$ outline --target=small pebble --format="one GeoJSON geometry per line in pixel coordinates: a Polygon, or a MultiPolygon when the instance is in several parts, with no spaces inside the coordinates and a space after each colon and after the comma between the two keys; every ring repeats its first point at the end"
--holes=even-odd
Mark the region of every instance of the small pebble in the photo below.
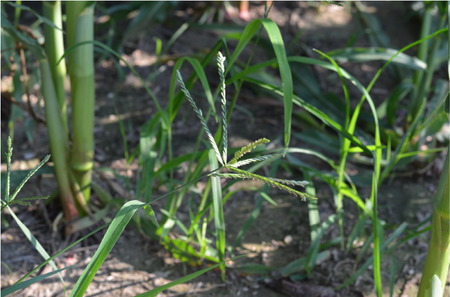
{"type": "Polygon", "coordinates": [[[284,241],[287,245],[291,244],[293,240],[293,239],[291,235],[287,235],[286,237],[285,235],[284,241]]]}

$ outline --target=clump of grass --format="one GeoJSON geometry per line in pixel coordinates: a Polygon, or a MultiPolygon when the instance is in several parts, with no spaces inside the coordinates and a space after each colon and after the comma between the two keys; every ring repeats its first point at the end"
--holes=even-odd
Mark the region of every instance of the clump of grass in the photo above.
{"type": "Polygon", "coordinates": [[[242,156],[250,152],[260,144],[268,143],[270,141],[265,138],[260,139],[244,147],[236,153],[233,159],[227,163],[227,123],[225,87],[225,79],[224,74],[225,70],[224,63],[226,58],[219,51],[217,58],[218,64],[219,74],[221,82],[221,96],[223,124],[222,142],[223,144],[222,155],[219,148],[212,135],[203,116],[202,111],[198,108],[185,85],[179,71],[177,71],[177,79],[183,92],[190,103],[201,122],[206,133],[209,141],[215,152],[217,160],[221,163],[222,167],[234,172],[232,173],[226,173],[214,172],[209,175],[226,178],[243,179],[251,179],[261,181],[271,186],[277,187],[295,196],[299,196],[304,202],[307,199],[317,199],[317,198],[287,186],[304,186],[309,183],[306,181],[297,181],[271,178],[252,173],[238,168],[251,163],[263,161],[272,158],[278,158],[285,153],[272,154],[238,161],[242,156]]]}

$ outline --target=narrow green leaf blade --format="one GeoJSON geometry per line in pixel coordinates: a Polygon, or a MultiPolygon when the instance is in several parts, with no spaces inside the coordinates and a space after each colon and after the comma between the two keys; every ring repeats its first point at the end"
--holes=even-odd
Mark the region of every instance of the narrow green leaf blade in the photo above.
{"type": "MultiPolygon", "coordinates": [[[[327,53],[327,55],[335,59],[340,62],[364,62],[378,60],[388,61],[393,55],[397,53],[397,50],[388,48],[375,48],[349,48],[334,50],[327,53]]],[[[418,70],[423,71],[427,69],[427,64],[419,59],[405,54],[401,53],[394,58],[391,62],[404,66],[413,70],[418,70]]]]}
{"type": "MultiPolygon", "coordinates": [[[[212,266],[199,271],[193,273],[167,284],[151,290],[147,292],[138,295],[135,297],[154,297],[158,295],[159,293],[176,285],[185,283],[205,273],[222,265],[225,265],[226,260],[222,262],[212,266]]],[[[235,260],[243,256],[245,255],[243,255],[228,260],[226,261],[235,260]]]]}
{"type": "Polygon", "coordinates": [[[317,232],[316,236],[314,240],[311,244],[306,258],[306,263],[305,268],[309,275],[311,271],[311,270],[315,265],[320,245],[320,241],[328,227],[332,225],[335,221],[338,215],[334,214],[328,217],[327,220],[323,222],[317,232]]]}
{"type": "Polygon", "coordinates": [[[150,205],[145,205],[144,208],[146,212],[150,218],[150,219],[155,226],[156,226],[159,230],[160,226],[158,222],[155,214],[153,210],[150,205]]]}
{"type": "MultiPolygon", "coordinates": [[[[371,256],[355,273],[340,286],[337,288],[338,290],[354,282],[372,263],[373,265],[373,256],[371,256]]],[[[380,249],[380,253],[383,253],[387,246],[396,238],[401,235],[407,226],[407,223],[402,223],[393,233],[388,239],[381,247],[380,249]]]]}
{"type": "MultiPolygon", "coordinates": [[[[283,268],[279,270],[282,276],[288,276],[292,274],[300,271],[304,269],[305,267],[306,261],[306,257],[304,257],[293,261],[283,268]]],[[[329,257],[331,255],[330,254],[329,250],[324,250],[326,251],[320,252],[317,256],[316,261],[320,261],[325,259],[329,257]]]]}
{"type": "MultiPolygon", "coordinates": [[[[49,259],[50,257],[40,243],[31,232],[21,221],[15,214],[9,206],[7,206],[9,211],[11,215],[18,225],[19,227],[30,242],[33,246],[38,252],[45,260],[49,259]]],[[[49,263],[54,270],[58,270],[57,266],[56,265],[53,261],[49,261],[49,263]]],[[[64,281],[61,275],[62,274],[57,273],[64,287],[65,289],[64,281]]]]}
{"type": "Polygon", "coordinates": [[[65,267],[61,269],[55,270],[49,273],[42,275],[40,275],[31,279],[17,283],[9,287],[8,287],[0,292],[1,296],[6,296],[19,290],[27,287],[42,280],[55,274],[60,274],[60,272],[73,267],[76,265],[70,265],[72,266],[65,267]]]}
{"type": "Polygon", "coordinates": [[[108,229],[92,259],[78,280],[69,296],[83,296],[98,270],[105,260],[134,214],[137,210],[145,205],[145,203],[134,200],[128,202],[124,205],[122,207],[116,215],[108,229]]]}
{"type": "Polygon", "coordinates": [[[278,63],[283,87],[282,88],[283,92],[282,95],[284,99],[284,110],[285,128],[284,132],[285,142],[285,149],[289,146],[291,131],[291,124],[293,100],[292,98],[293,92],[292,76],[286,53],[284,43],[279,28],[273,20],[269,19],[257,19],[250,22],[245,29],[233,54],[228,65],[226,72],[227,73],[244,48],[251,40],[256,33],[261,24],[265,27],[276,56],[278,63]]]}
{"type": "Polygon", "coordinates": [[[279,205],[271,198],[270,197],[267,193],[263,192],[260,192],[260,195],[265,199],[271,204],[275,206],[279,205]]]}

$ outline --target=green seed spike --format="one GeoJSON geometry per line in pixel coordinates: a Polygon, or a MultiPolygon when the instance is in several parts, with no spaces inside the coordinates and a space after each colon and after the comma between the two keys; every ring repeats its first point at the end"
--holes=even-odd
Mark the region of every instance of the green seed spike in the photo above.
{"type": "Polygon", "coordinates": [[[213,173],[209,175],[213,177],[220,177],[230,179],[249,179],[249,177],[245,175],[241,174],[225,173],[213,173]]]}
{"type": "Polygon", "coordinates": [[[284,153],[278,153],[280,154],[275,154],[262,156],[254,158],[252,158],[240,161],[233,164],[227,164],[231,167],[237,168],[241,166],[256,162],[258,162],[273,158],[281,156],[284,153]]]}
{"type": "Polygon", "coordinates": [[[223,155],[222,155],[224,163],[227,164],[227,123],[226,102],[226,87],[224,74],[225,70],[224,63],[226,58],[224,57],[220,51],[219,50],[217,59],[218,63],[218,70],[220,78],[221,84],[222,107],[223,127],[223,155]]]}
{"type": "Polygon", "coordinates": [[[224,166],[224,162],[222,160],[219,150],[211,133],[207,126],[206,122],[202,114],[202,112],[196,105],[185,85],[181,76],[180,72],[177,70],[177,79],[180,85],[183,92],[193,108],[201,122],[207,134],[208,139],[212,146],[215,152],[217,158],[219,162],[224,166]]]}
{"type": "Polygon", "coordinates": [[[36,197],[31,197],[16,199],[15,198],[14,203],[25,202],[29,200],[35,200],[44,199],[44,200],[49,198],[51,196],[34,196],[36,197]]]}
{"type": "Polygon", "coordinates": [[[19,192],[25,184],[41,167],[50,159],[50,155],[47,155],[39,164],[34,167],[22,181],[11,196],[9,201],[10,201],[14,200],[19,192]]]}
{"type": "Polygon", "coordinates": [[[11,204],[19,204],[30,207],[32,206],[30,202],[19,201],[15,201],[11,204]]]}
{"type": "Polygon", "coordinates": [[[311,199],[315,200],[318,198],[308,195],[308,194],[297,191],[282,184],[274,181],[271,179],[255,174],[242,170],[229,166],[227,166],[227,168],[238,174],[246,176],[246,178],[249,178],[261,181],[272,186],[278,187],[279,189],[284,190],[295,196],[300,196],[303,201],[307,199],[311,199]]]}
{"type": "Polygon", "coordinates": [[[275,182],[281,183],[286,185],[295,186],[300,186],[304,187],[310,183],[307,181],[303,181],[287,180],[283,179],[269,178],[270,179],[275,182]]]}
{"type": "Polygon", "coordinates": [[[250,152],[259,145],[263,144],[268,143],[271,141],[265,138],[262,138],[258,140],[245,146],[235,153],[235,157],[227,164],[233,164],[237,162],[243,155],[250,152]]]}

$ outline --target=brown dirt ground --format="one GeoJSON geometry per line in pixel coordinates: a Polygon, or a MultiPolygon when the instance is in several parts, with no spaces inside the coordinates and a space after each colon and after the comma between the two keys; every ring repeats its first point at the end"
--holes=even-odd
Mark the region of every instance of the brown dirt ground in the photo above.
{"type": "MultiPolygon", "coordinates": [[[[175,259],[157,242],[143,237],[133,228],[127,227],[87,291],[86,296],[133,296],[200,269],[188,266],[175,259]]],[[[280,268],[306,254],[310,242],[306,203],[277,190],[270,190],[271,196],[279,203],[277,207],[265,202],[258,218],[246,235],[238,249],[238,253],[251,253],[243,262],[258,263],[280,268]],[[286,236],[292,237],[292,242],[285,244],[286,236]]],[[[304,2],[277,2],[269,15],[279,25],[288,45],[299,28],[303,31],[299,44],[295,48],[295,54],[302,53],[300,45],[325,51],[344,47],[351,34],[357,32],[357,17],[347,4],[344,10],[330,5],[317,9],[304,2]]],[[[112,97],[118,86],[117,72],[113,64],[106,61],[96,65],[96,104],[95,115],[96,165],[110,168],[119,173],[134,177],[135,162],[127,173],[123,156],[123,143],[114,109],[112,97]]],[[[406,221],[413,226],[431,214],[431,204],[437,185],[436,176],[416,175],[397,178],[381,188],[379,195],[380,217],[388,223],[397,224],[406,221]]],[[[229,130],[231,146],[239,146],[262,137],[274,140],[283,133],[283,108],[278,106],[268,106],[248,89],[244,89],[238,104],[253,114],[253,118],[238,110],[234,110],[229,130]]],[[[230,264],[225,283],[221,281],[219,271],[211,271],[189,282],[162,293],[157,296],[284,296],[279,292],[270,289],[255,275],[240,275],[233,267],[242,262],[230,264]]],[[[2,288],[11,284],[42,261],[6,211],[4,219],[12,224],[7,229],[2,223],[2,288]]],[[[117,94],[118,109],[126,127],[127,140],[132,149],[138,144],[140,127],[157,111],[154,104],[134,75],[126,70],[126,79],[117,94]]],[[[14,210],[51,255],[88,232],[82,231],[65,239],[51,227],[60,210],[54,204],[46,210],[40,201],[29,207],[13,207],[14,210]]],[[[422,239],[414,239],[393,252],[397,269],[394,296],[415,296],[427,249],[427,242],[422,239]]],[[[357,248],[345,254],[337,246],[330,248],[330,257],[318,263],[306,284],[328,288],[336,288],[354,272],[357,248]]],[[[28,143],[24,131],[24,121],[16,121],[12,169],[26,169],[32,167],[49,152],[46,130],[42,124],[34,128],[34,142],[28,143]]],[[[408,4],[394,2],[387,5],[376,3],[365,3],[377,16],[390,36],[397,36],[390,41],[398,48],[415,40],[417,33],[414,26],[406,26],[398,15],[405,15],[408,4]]],[[[177,28],[161,25],[142,35],[123,57],[132,64],[144,78],[154,71],[151,66],[155,61],[153,36],[157,36],[165,43],[177,28]]],[[[102,237],[103,230],[56,259],[57,266],[62,267],[73,264],[78,266],[63,273],[68,289],[72,287],[94,253],[102,237]]],[[[191,151],[201,127],[187,103],[174,123],[174,157],[191,151]]],[[[254,207],[255,195],[244,191],[235,195],[224,208],[228,241],[232,241],[254,207]]],[[[169,55],[178,56],[197,53],[214,45],[218,37],[217,32],[188,29],[171,48],[169,55]]],[[[323,291],[321,296],[374,296],[372,273],[370,268],[352,285],[334,293],[323,291]]],[[[16,296],[63,296],[63,289],[58,277],[52,277],[19,292],[16,296]]],[[[57,187],[51,175],[30,180],[21,193],[22,197],[49,194],[57,187]]],[[[150,87],[160,102],[166,102],[173,62],[167,62],[150,87]]],[[[332,195],[327,186],[317,182],[316,187],[322,221],[335,212],[332,195]]],[[[346,63],[342,66],[367,85],[379,63],[354,64],[346,63]]],[[[392,89],[393,85],[388,75],[381,77],[374,90],[374,100],[379,103],[392,89]]],[[[341,87],[328,73],[319,68],[314,68],[327,90],[342,95],[341,87]]],[[[358,215],[353,203],[346,201],[345,230],[348,235],[358,215]]],[[[385,256],[382,263],[383,280],[387,297],[390,270],[389,257],[385,256]]],[[[250,7],[250,18],[261,17],[264,10],[260,4],[252,3],[250,7]]],[[[206,70],[213,88],[217,86],[218,80],[215,68],[209,66],[206,70]]],[[[323,240],[329,240],[340,235],[337,226],[333,225],[327,231],[323,240]]],[[[96,174],[94,179],[117,196],[116,192],[96,174]]],[[[359,38],[354,46],[369,46],[366,38],[359,38]]],[[[293,138],[291,147],[306,147],[297,139],[293,138]]],[[[188,217],[187,209],[181,208],[179,218],[188,217]]],[[[257,53],[254,61],[265,60],[264,53],[257,53]]],[[[370,189],[361,188],[362,197],[368,197],[370,189]]],[[[159,200],[153,207],[158,211],[165,203],[159,200]]],[[[182,73],[186,77],[192,70],[185,66],[182,73]]],[[[44,274],[52,270],[47,266],[37,274],[44,274]]],[[[318,162],[307,157],[299,157],[306,162],[318,162]]],[[[203,90],[197,88],[192,93],[199,96],[203,90]]],[[[113,180],[115,184],[125,188],[119,181],[113,180]]],[[[205,106],[205,100],[199,101],[199,106],[205,106]]],[[[198,188],[205,186],[200,181],[198,188]]]]}

